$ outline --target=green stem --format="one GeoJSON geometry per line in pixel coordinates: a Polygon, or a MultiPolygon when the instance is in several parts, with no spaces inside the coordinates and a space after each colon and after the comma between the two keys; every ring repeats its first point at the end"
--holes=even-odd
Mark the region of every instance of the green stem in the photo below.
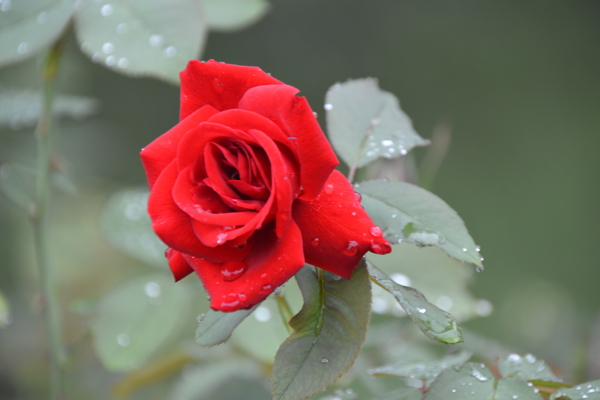
{"type": "Polygon", "coordinates": [[[279,312],[286,327],[289,333],[293,333],[293,331],[289,323],[289,322],[293,316],[291,309],[287,301],[282,295],[276,294],[275,297],[277,301],[279,312]]]}
{"type": "Polygon", "coordinates": [[[64,390],[64,375],[66,356],[62,338],[59,304],[57,300],[51,265],[48,259],[47,227],[48,223],[47,205],[49,196],[50,176],[52,167],[51,162],[50,128],[52,115],[53,88],[64,40],[60,39],[49,51],[44,65],[43,76],[43,109],[35,132],[38,150],[38,162],[36,182],[36,199],[31,211],[31,221],[33,226],[35,254],[40,280],[43,309],[49,343],[50,357],[50,400],[60,400],[65,399],[64,390]]]}

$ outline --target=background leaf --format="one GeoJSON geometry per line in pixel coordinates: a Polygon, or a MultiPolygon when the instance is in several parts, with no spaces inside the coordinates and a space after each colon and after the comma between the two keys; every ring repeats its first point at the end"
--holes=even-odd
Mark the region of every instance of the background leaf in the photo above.
{"type": "Polygon", "coordinates": [[[373,78],[366,78],[336,84],[329,89],[326,95],[325,106],[327,113],[327,129],[332,144],[336,151],[347,165],[361,167],[380,157],[392,158],[407,154],[413,147],[429,145],[429,141],[422,139],[413,128],[411,120],[400,108],[397,98],[392,94],[379,89],[377,80],[373,78]]]}
{"type": "Polygon", "coordinates": [[[32,56],[52,44],[60,35],[65,28],[74,10],[74,0],[8,0],[0,3],[0,60],[0,66],[21,61],[32,56]]]}
{"type": "Polygon", "coordinates": [[[4,328],[10,324],[12,320],[12,316],[11,316],[9,304],[7,300],[4,295],[0,291],[0,328],[4,328]]]}
{"type": "Polygon", "coordinates": [[[346,280],[310,266],[302,269],[296,276],[305,301],[304,307],[289,323],[295,331],[281,346],[275,358],[272,377],[273,399],[278,400],[299,400],[314,394],[335,382],[351,366],[359,352],[365,339],[370,313],[370,284],[365,266],[363,262],[355,269],[352,279],[346,280]]]}
{"type": "Polygon", "coordinates": [[[363,196],[362,204],[375,223],[383,229],[387,239],[394,243],[403,241],[421,246],[438,246],[453,258],[479,266],[482,265],[478,249],[468,232],[462,220],[455,211],[437,196],[417,186],[404,182],[395,181],[375,180],[360,183],[357,189],[363,196]]]}
{"type": "Polygon", "coordinates": [[[269,3],[265,0],[202,0],[208,24],[211,29],[225,31],[230,31],[242,29],[254,23],[264,16],[269,9],[269,3]]]}
{"type": "Polygon", "coordinates": [[[525,380],[541,380],[546,381],[561,382],[562,380],[553,373],[551,369],[543,360],[539,360],[531,354],[527,354],[523,357],[517,354],[512,353],[502,358],[498,361],[499,372],[504,377],[514,377],[525,380]]]}
{"type": "Polygon", "coordinates": [[[370,370],[369,373],[376,375],[393,376],[415,379],[428,380],[435,378],[444,370],[450,367],[461,365],[468,361],[473,354],[467,351],[463,351],[458,353],[449,355],[433,361],[417,363],[409,363],[402,361],[396,364],[379,367],[370,370]]]}
{"type": "Polygon", "coordinates": [[[376,397],[370,400],[418,400],[422,399],[423,395],[420,389],[411,387],[401,387],[385,394],[376,397]]]}
{"type": "Polygon", "coordinates": [[[181,318],[187,316],[186,310],[189,305],[189,296],[186,290],[186,285],[174,285],[171,277],[160,274],[139,277],[129,281],[106,295],[102,298],[98,306],[98,314],[91,320],[91,328],[94,338],[94,345],[98,355],[107,369],[117,371],[123,371],[135,368],[148,360],[183,322],[181,318]]]}
{"type": "Polygon", "coordinates": [[[199,325],[195,335],[195,339],[196,343],[205,346],[211,346],[223,343],[228,340],[235,328],[249,315],[258,307],[258,305],[248,310],[241,310],[227,313],[211,310],[199,317],[199,325]]]}
{"type": "Polygon", "coordinates": [[[574,387],[566,389],[561,389],[555,392],[550,396],[550,400],[557,400],[562,397],[567,399],[574,400],[600,400],[600,379],[595,381],[583,383],[574,387]]]}
{"type": "Polygon", "coordinates": [[[207,29],[201,2],[196,0],[174,0],[170,1],[156,0],[118,0],[108,3],[86,0],[82,0],[75,19],[77,38],[84,53],[91,57],[92,61],[100,63],[118,72],[129,75],[149,75],[163,79],[175,84],[179,83],[179,72],[185,68],[189,60],[196,59],[202,51],[206,37],[207,29]]]}
{"type": "Polygon", "coordinates": [[[426,298],[416,289],[400,285],[395,282],[386,274],[371,264],[367,263],[369,272],[372,278],[381,286],[392,294],[423,333],[432,339],[443,343],[452,344],[457,343],[462,341],[462,335],[460,329],[451,315],[428,302],[426,298]]]}
{"type": "Polygon", "coordinates": [[[35,169],[26,166],[15,164],[2,164],[0,167],[0,191],[17,206],[27,210],[32,205],[35,194],[35,169]]]}

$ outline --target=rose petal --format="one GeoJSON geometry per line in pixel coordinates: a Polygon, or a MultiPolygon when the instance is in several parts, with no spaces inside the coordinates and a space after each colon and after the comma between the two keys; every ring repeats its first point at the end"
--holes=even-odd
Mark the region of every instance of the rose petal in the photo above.
{"type": "Polygon", "coordinates": [[[228,264],[222,265],[212,263],[187,256],[185,257],[199,276],[211,298],[211,308],[219,311],[230,312],[242,309],[247,309],[262,301],[277,288],[294,276],[304,265],[304,258],[302,250],[302,240],[300,231],[295,223],[291,223],[287,229],[284,237],[278,238],[274,232],[274,228],[272,224],[255,233],[256,242],[248,255],[243,261],[245,267],[237,279],[231,280],[230,270],[239,271],[241,266],[228,264]],[[227,273],[222,273],[223,268],[227,273]]]}
{"type": "Polygon", "coordinates": [[[165,256],[167,257],[168,263],[176,281],[178,281],[182,279],[194,271],[194,270],[185,259],[180,252],[176,251],[171,248],[167,248],[165,252],[165,256]]]}
{"type": "Polygon", "coordinates": [[[176,205],[171,195],[173,183],[177,177],[177,168],[174,161],[161,172],[148,199],[148,212],[152,220],[152,228],[164,243],[173,249],[185,254],[205,259],[214,262],[223,262],[229,260],[236,260],[244,258],[249,250],[245,249],[237,249],[226,246],[209,247],[202,244],[198,239],[193,229],[192,224],[193,219],[176,205]]]}
{"type": "Polygon", "coordinates": [[[142,150],[141,155],[142,161],[150,188],[151,190],[159,174],[175,157],[178,145],[180,140],[189,130],[194,128],[218,112],[217,110],[207,104],[193,113],[176,125],[172,129],[160,136],[142,150]]]}
{"type": "Polygon", "coordinates": [[[391,247],[361,206],[352,186],[348,181],[339,171],[335,170],[324,185],[324,190],[315,200],[307,201],[299,198],[294,204],[293,217],[302,232],[306,262],[349,279],[354,269],[365,252],[372,251],[382,255],[391,252],[391,247]]]}
{"type": "Polygon", "coordinates": [[[281,84],[281,82],[267,74],[259,68],[220,63],[213,60],[202,62],[192,60],[188,64],[186,69],[180,73],[181,87],[180,102],[180,119],[182,120],[198,109],[208,104],[220,111],[237,107],[239,101],[245,92],[252,87],[263,85],[281,84]]]}
{"type": "Polygon", "coordinates": [[[293,137],[292,144],[296,146],[297,161],[300,167],[300,184],[304,190],[303,198],[307,200],[314,199],[320,192],[323,185],[328,178],[331,172],[339,163],[338,159],[317,122],[309,105],[305,98],[296,96],[299,90],[287,85],[271,85],[252,88],[245,93],[239,104],[239,108],[255,112],[266,117],[276,123],[288,137],[293,137]]]}

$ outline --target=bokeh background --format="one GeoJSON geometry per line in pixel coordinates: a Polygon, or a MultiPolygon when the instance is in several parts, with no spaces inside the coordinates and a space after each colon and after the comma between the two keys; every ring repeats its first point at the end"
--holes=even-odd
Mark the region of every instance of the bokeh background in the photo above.
{"type": "MultiPolygon", "coordinates": [[[[302,90],[325,126],[323,104],[325,93],[332,84],[352,78],[377,77],[382,88],[397,95],[421,136],[428,138],[439,123],[451,127],[453,141],[431,189],[457,211],[482,249],[486,270],[478,275],[471,291],[495,305],[491,316],[467,322],[463,326],[523,352],[532,352],[560,365],[577,365],[583,354],[589,356],[588,378],[600,378],[600,356],[598,318],[600,307],[600,158],[600,4],[596,1],[541,0],[490,2],[463,0],[448,2],[371,0],[273,0],[267,17],[251,27],[236,33],[211,33],[202,58],[244,65],[256,65],[281,80],[302,90]]],[[[100,210],[112,192],[126,186],[144,186],[145,180],[138,155],[141,148],[178,121],[178,88],[154,79],[124,77],[95,64],[82,54],[71,36],[63,62],[57,91],[96,98],[100,106],[98,114],[82,121],[61,119],[54,149],[62,155],[79,190],[75,197],[57,193],[52,206],[56,223],[53,232],[62,303],[66,306],[75,300],[101,295],[126,277],[134,276],[142,267],[106,244],[97,231],[100,210]]],[[[16,373],[41,373],[40,366],[19,359],[43,350],[43,326],[37,313],[36,279],[27,216],[0,199],[0,289],[10,301],[13,323],[0,331],[0,386],[15,379],[16,373]],[[8,358],[17,366],[6,367],[8,358]]],[[[30,128],[0,130],[0,162],[35,160],[35,145],[30,128]]],[[[36,88],[40,57],[0,70],[0,86],[36,88]]],[[[426,150],[415,150],[418,163],[426,150]]],[[[32,378],[30,384],[43,384],[32,378]]]]}

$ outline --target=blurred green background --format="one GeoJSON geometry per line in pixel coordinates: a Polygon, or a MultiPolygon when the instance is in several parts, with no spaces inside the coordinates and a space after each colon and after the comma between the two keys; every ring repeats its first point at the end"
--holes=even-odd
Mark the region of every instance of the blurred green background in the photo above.
{"type": "MultiPolygon", "coordinates": [[[[315,109],[324,128],[323,100],[328,87],[338,81],[369,76],[379,78],[381,88],[397,95],[421,136],[428,138],[438,123],[451,125],[453,142],[431,189],[457,211],[482,249],[486,271],[478,275],[472,292],[494,303],[492,316],[468,322],[465,326],[519,350],[533,352],[554,362],[573,363],[579,349],[598,358],[598,354],[585,350],[600,309],[600,211],[600,163],[597,156],[600,143],[600,2],[563,0],[486,2],[465,0],[447,2],[374,0],[275,0],[268,15],[254,26],[236,33],[211,33],[202,59],[258,66],[284,82],[299,88],[315,109]]],[[[112,192],[124,186],[146,185],[138,154],[141,148],[178,122],[178,88],[154,79],[124,77],[94,64],[82,54],[71,36],[61,71],[58,92],[96,97],[101,111],[84,121],[61,120],[54,149],[66,159],[80,192],[75,197],[57,194],[52,207],[57,218],[54,256],[60,265],[61,299],[65,305],[80,298],[99,296],[127,276],[134,276],[142,267],[111,248],[99,236],[97,229],[100,208],[112,192]]],[[[32,263],[31,233],[23,215],[7,202],[0,200],[0,290],[8,296],[13,312],[13,325],[0,330],[0,364],[26,350],[25,341],[43,344],[43,327],[36,315],[36,275],[32,263]]],[[[35,146],[30,127],[17,130],[0,130],[0,162],[34,160],[35,146]]],[[[38,88],[40,57],[0,70],[0,86],[38,88]]],[[[0,367],[0,378],[17,370],[34,373],[22,367],[0,367]]],[[[600,377],[600,360],[593,366],[591,379],[600,377]]],[[[418,160],[426,150],[415,151],[418,160]]]]}

